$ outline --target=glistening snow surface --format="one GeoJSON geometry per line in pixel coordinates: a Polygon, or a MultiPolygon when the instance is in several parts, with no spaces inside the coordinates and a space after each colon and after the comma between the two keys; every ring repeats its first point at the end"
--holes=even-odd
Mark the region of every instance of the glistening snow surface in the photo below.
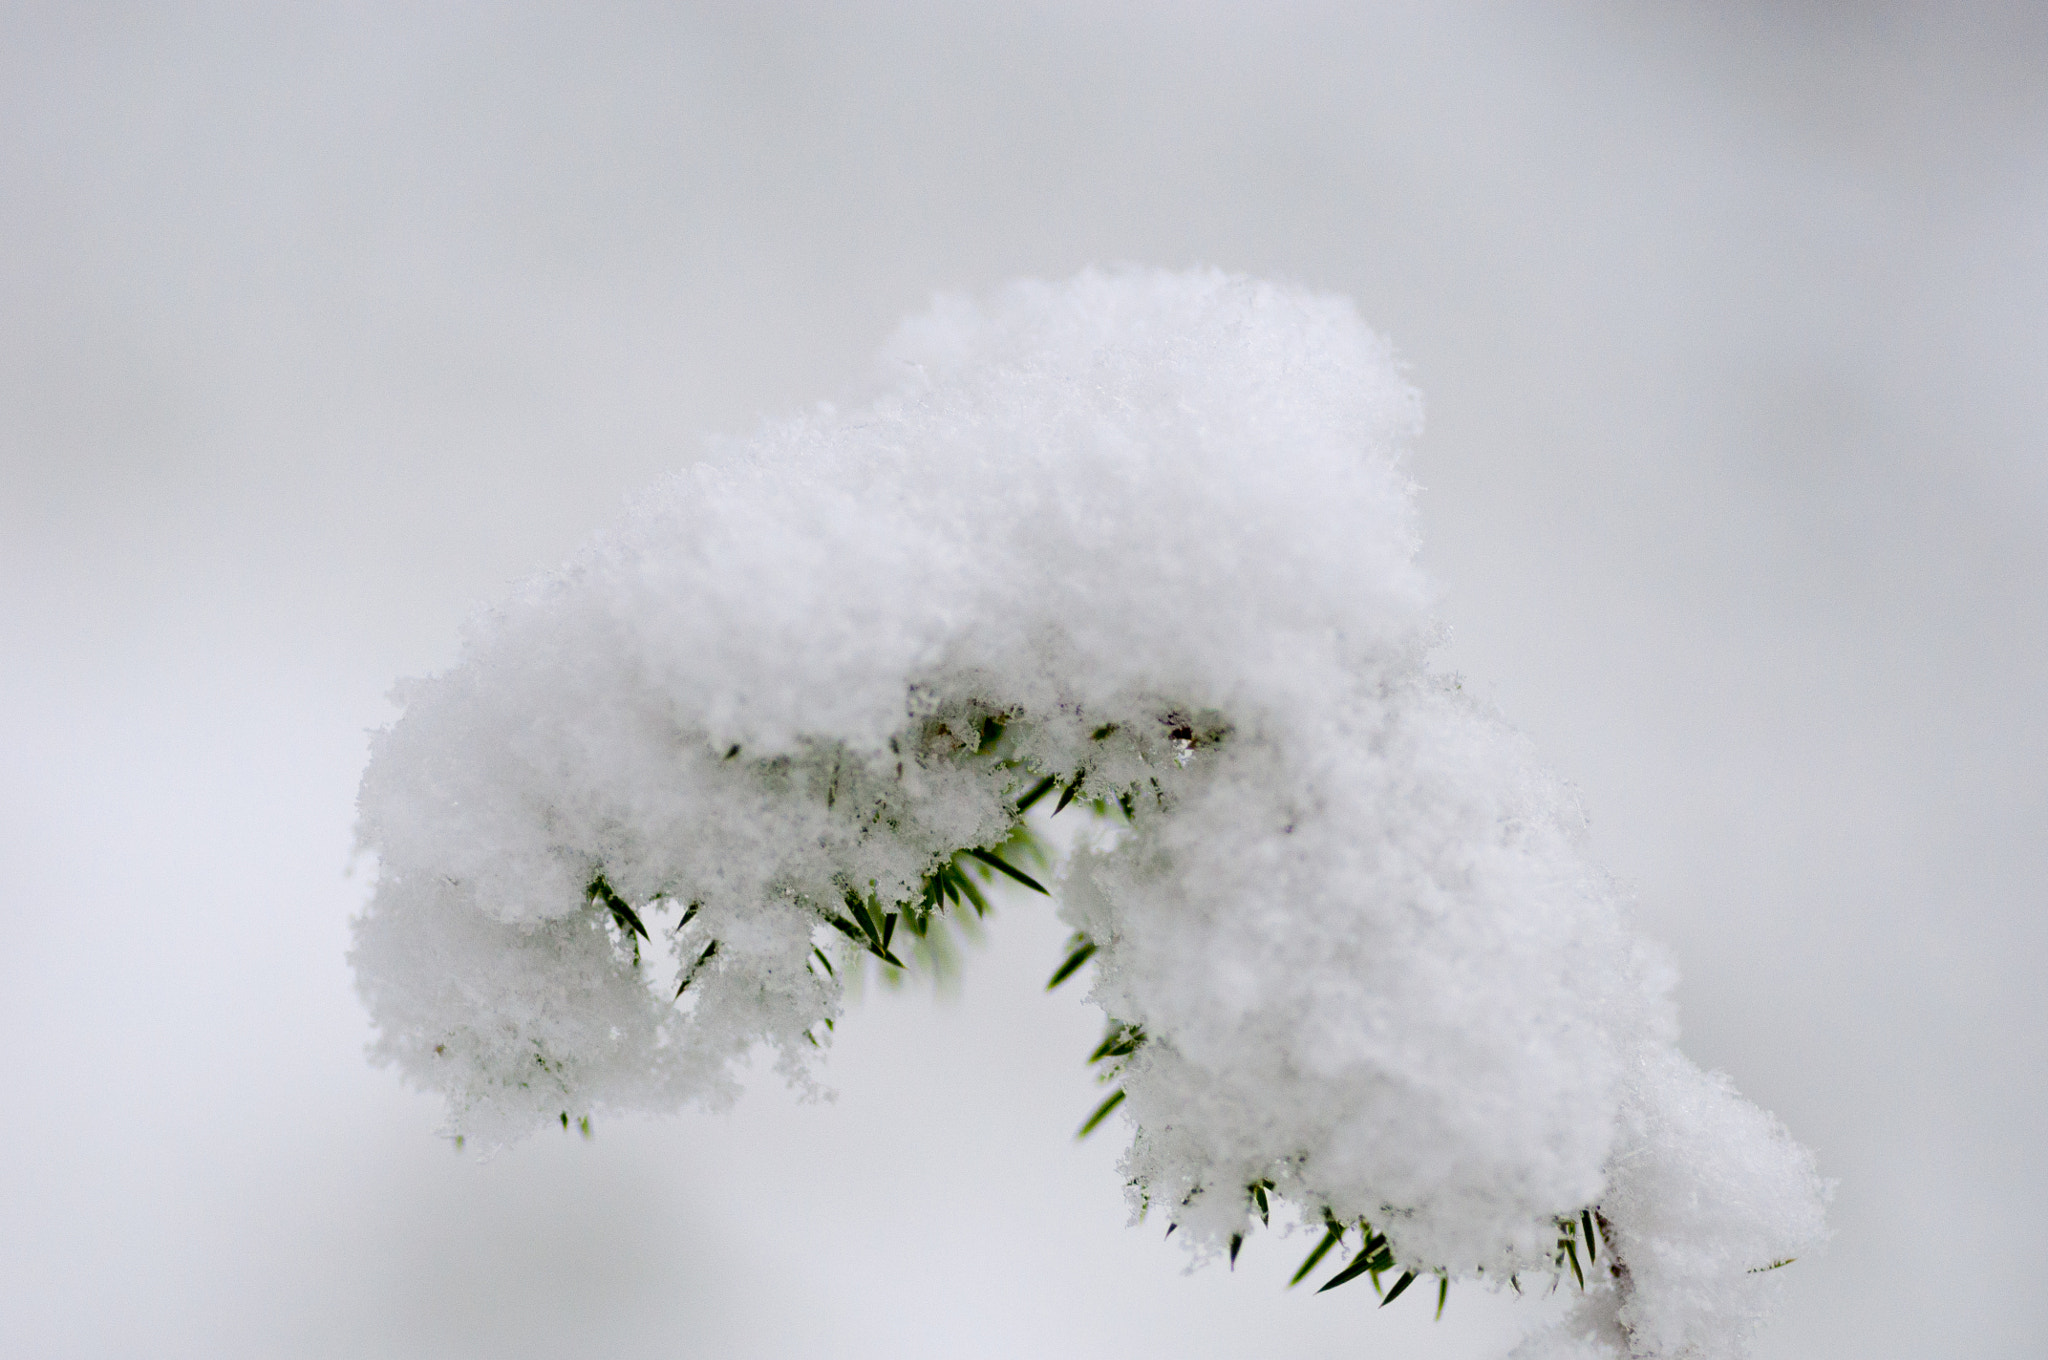
{"type": "Polygon", "coordinates": [[[488,1146],[565,1115],[730,1100],[735,1059],[766,1043],[793,1080],[808,1081],[843,996],[812,950],[845,956],[848,891],[884,910],[916,902],[936,865],[1010,834],[1019,797],[1049,774],[1129,821],[1112,841],[1074,854],[1058,887],[1061,916],[1094,941],[1093,999],[1146,1040],[1123,1061],[1133,1192],[1207,1254],[1249,1228],[1258,1181],[1316,1217],[1370,1221],[1403,1267],[1504,1282],[1557,1273],[1559,1222],[1598,1207],[1605,1248],[1572,1321],[1525,1344],[1529,1355],[1741,1355],[1782,1275],[1762,1268],[1811,1248],[1824,1231],[1812,1159],[1770,1118],[1677,1052],[1669,970],[1627,927],[1624,894],[1585,856],[1583,812],[1516,735],[1427,663],[1436,634],[1401,457],[1420,425],[1419,400],[1347,301],[1216,273],[1089,272],[1066,284],[1017,283],[985,302],[943,301],[888,346],[880,394],[854,410],[822,408],[725,447],[655,490],[625,522],[473,624],[457,668],[403,689],[404,717],[377,738],[361,796],[361,838],[380,866],[353,956],[385,1058],[448,1099],[453,1128],[488,1146]],[[637,909],[691,986],[679,1000],[590,890],[600,878],[637,909]]]}

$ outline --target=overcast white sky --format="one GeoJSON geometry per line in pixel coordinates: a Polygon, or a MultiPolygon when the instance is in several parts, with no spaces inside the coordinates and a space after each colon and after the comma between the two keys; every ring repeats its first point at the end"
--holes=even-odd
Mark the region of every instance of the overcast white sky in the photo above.
{"type": "Polygon", "coordinates": [[[1170,1356],[1357,1346],[1416,1356],[1494,1356],[1545,1307],[1455,1290],[1447,1313],[1279,1291],[1304,1244],[1255,1242],[1237,1271],[1180,1275],[1181,1254],[1125,1222],[1111,1139],[1073,1145],[1097,1020],[1072,997],[1041,994],[1061,931],[1026,902],[1005,910],[957,1001],[872,997],[842,1029],[833,1106],[799,1106],[764,1073],[734,1114],[601,1126],[594,1142],[545,1138],[478,1168],[436,1141],[437,1108],[363,1061],[366,1027],[345,966],[353,789],[392,680],[448,664],[464,616],[567,551],[705,437],[857,386],[887,330],[935,293],[1103,263],[1217,264],[1347,293],[1396,342],[1428,400],[1423,523],[1461,668],[1587,793],[1600,856],[1640,890],[1643,923],[1678,955],[1688,1050],[1784,1118],[1840,1182],[1830,1254],[1797,1264],[1763,1356],[2036,1355],[2048,1322],[2037,1245],[2048,1197],[2048,523],[2048,10],[1950,5],[833,5],[0,6],[0,1026],[0,1349],[17,1356],[1170,1356]]]}

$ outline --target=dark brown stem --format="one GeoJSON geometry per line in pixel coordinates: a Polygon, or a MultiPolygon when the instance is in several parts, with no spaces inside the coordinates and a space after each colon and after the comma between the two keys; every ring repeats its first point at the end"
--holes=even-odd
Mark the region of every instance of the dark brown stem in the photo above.
{"type": "MultiPolygon", "coordinates": [[[[1628,1267],[1617,1249],[1611,1221],[1596,1207],[1592,1214],[1605,1247],[1607,1264],[1617,1292],[1617,1309],[1629,1302],[1633,1289],[1632,1278],[1628,1267]]],[[[1616,1322],[1629,1344],[1631,1353],[1635,1352],[1634,1337],[1628,1325],[1617,1316],[1616,1322]]]]}

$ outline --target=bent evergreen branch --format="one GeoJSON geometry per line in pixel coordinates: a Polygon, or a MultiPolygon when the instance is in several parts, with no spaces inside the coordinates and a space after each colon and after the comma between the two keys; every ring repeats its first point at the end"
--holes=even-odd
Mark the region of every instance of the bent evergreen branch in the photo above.
{"type": "Polygon", "coordinates": [[[949,971],[998,890],[1053,887],[1070,940],[1047,985],[1084,977],[1113,1034],[1090,1060],[1109,1088],[1083,1128],[1129,1130],[1121,1171],[1136,1210],[1167,1208],[1174,1240],[1199,1256],[1234,1257],[1280,1198],[1329,1240],[1316,1265],[1404,1296],[1418,1281],[1550,1279],[1582,1299],[1556,1346],[1704,1360],[1741,1353],[1787,1272],[1825,1233],[1813,1159],[1772,1119],[1680,1053],[1667,969],[1629,927],[1627,893],[1588,859],[1579,798],[1430,657],[1443,636],[1421,568],[1407,455],[1421,411],[1390,350],[1345,300],[1213,272],[1120,271],[942,302],[893,341],[874,398],[773,423],[683,469],[577,556],[474,622],[455,668],[403,689],[404,717],[376,737],[360,800],[360,841],[379,861],[352,955],[383,1059],[446,1098],[452,1135],[491,1148],[571,1114],[727,1103],[750,1056],[766,1050],[789,1081],[813,1085],[855,980],[949,971]],[[1051,872],[1019,825],[1079,808],[1115,829],[1051,872]]]}

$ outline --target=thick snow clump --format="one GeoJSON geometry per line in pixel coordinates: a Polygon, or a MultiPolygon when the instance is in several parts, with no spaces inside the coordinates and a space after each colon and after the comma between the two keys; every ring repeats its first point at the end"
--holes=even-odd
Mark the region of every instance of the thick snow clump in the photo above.
{"type": "Polygon", "coordinates": [[[1433,623],[1402,452],[1420,426],[1419,399],[1347,301],[1216,273],[1089,272],[1064,285],[1016,284],[983,303],[948,299],[898,334],[872,401],[791,418],[676,475],[574,559],[473,624],[460,666],[403,690],[404,717],[377,738],[361,796],[361,838],[379,867],[353,956],[386,1060],[447,1097],[454,1129],[489,1146],[571,1114],[729,1100],[735,1059],[766,1043],[801,1082],[842,1009],[837,969],[864,903],[875,926],[946,902],[955,852],[1000,847],[1044,778],[1105,810],[1121,834],[1072,858],[1058,892],[1062,916],[1093,943],[1093,997],[1140,1042],[1122,1060],[1133,1194],[1202,1251],[1219,1250],[1259,1218],[1254,1185],[1346,1226],[1367,1219],[1401,1269],[1494,1279],[1567,1276],[1561,1223],[1602,1227],[1580,1314],[1528,1354],[1739,1355],[1787,1259],[1821,1236],[1821,1191],[1808,1156],[1769,1118],[1677,1053],[1669,971],[1626,927],[1623,894],[1584,854],[1582,811],[1518,737],[1428,665],[1433,623]]]}

